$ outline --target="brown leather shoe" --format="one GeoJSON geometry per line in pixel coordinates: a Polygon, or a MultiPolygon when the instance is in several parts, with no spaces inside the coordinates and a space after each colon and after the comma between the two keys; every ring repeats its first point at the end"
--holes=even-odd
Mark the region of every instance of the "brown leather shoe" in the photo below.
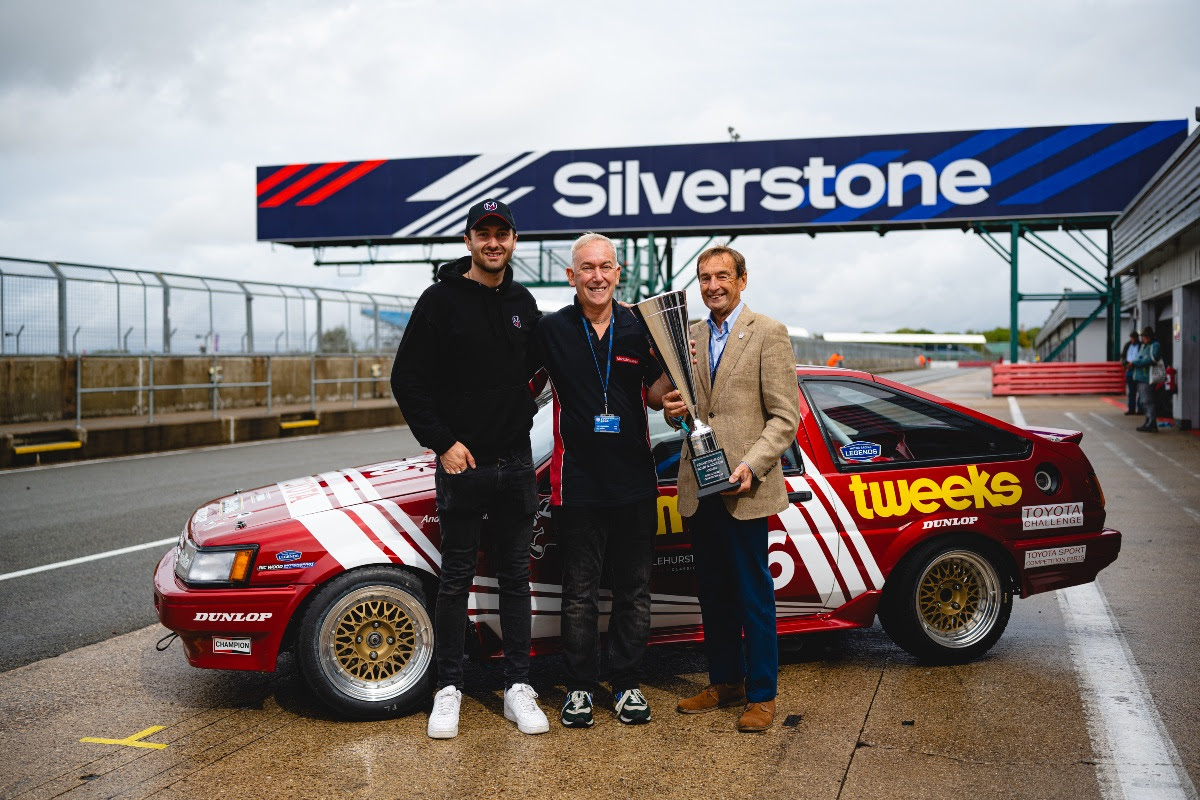
{"type": "Polygon", "coordinates": [[[738,730],[742,732],[762,732],[767,730],[773,722],[776,704],[774,699],[768,701],[756,703],[748,703],[737,724],[738,730]]]}
{"type": "Polygon", "coordinates": [[[689,714],[703,713],[726,707],[738,705],[745,703],[745,692],[744,683],[735,683],[710,685],[697,695],[679,700],[676,711],[689,714]]]}

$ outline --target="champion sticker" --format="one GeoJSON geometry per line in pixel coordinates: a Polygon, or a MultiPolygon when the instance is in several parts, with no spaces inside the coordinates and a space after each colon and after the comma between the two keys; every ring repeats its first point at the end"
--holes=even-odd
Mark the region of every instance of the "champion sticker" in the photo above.
{"type": "Polygon", "coordinates": [[[880,456],[882,452],[881,446],[873,442],[865,441],[855,441],[841,447],[839,451],[844,459],[850,461],[862,462],[869,461],[880,456]]]}
{"type": "Polygon", "coordinates": [[[1081,502],[1022,507],[1022,530],[1029,530],[1045,529],[1063,527],[1081,526],[1084,522],[1081,502]]]}
{"type": "Polygon", "coordinates": [[[276,561],[285,562],[295,561],[301,558],[302,554],[299,550],[285,550],[275,554],[276,561]]]}
{"type": "Polygon", "coordinates": [[[1026,569],[1062,564],[1085,562],[1087,545],[1076,545],[1061,547],[1026,551],[1024,565],[1026,569]]]}
{"type": "Polygon", "coordinates": [[[212,650],[214,654],[238,654],[251,655],[251,640],[247,638],[235,638],[213,637],[212,650]]]}

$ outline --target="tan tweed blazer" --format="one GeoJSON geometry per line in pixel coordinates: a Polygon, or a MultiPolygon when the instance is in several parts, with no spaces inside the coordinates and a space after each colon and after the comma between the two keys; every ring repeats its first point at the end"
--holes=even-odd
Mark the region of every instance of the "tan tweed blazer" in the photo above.
{"type": "MultiPolygon", "coordinates": [[[[691,325],[690,334],[697,344],[696,389],[699,419],[714,429],[719,446],[725,450],[731,471],[744,460],[756,475],[749,492],[738,497],[721,495],[731,516],[740,519],[752,519],[778,513],[788,507],[787,494],[779,458],[795,438],[800,416],[795,360],[785,325],[743,307],[728,339],[713,383],[709,376],[709,328],[705,319],[691,325]]],[[[693,515],[698,507],[696,478],[690,464],[690,450],[685,444],[680,462],[678,486],[678,511],[685,516],[693,515]]]]}

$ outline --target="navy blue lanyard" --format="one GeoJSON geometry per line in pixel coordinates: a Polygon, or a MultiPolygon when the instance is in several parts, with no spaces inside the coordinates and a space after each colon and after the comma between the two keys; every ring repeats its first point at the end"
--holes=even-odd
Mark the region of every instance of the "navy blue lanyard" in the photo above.
{"type": "MultiPolygon", "coordinates": [[[[615,337],[615,310],[610,317],[609,328],[609,334],[610,338],[605,372],[601,378],[601,382],[604,401],[604,412],[607,416],[609,410],[607,392],[613,358],[613,341],[615,337]]],[[[585,335],[591,352],[598,376],[601,375],[597,357],[591,339],[591,332],[588,322],[581,313],[581,321],[584,327],[585,335]]]]}

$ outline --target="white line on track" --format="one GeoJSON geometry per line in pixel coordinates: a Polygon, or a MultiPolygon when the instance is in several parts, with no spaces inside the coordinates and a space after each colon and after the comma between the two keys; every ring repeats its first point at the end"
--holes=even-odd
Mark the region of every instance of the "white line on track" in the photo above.
{"type": "Polygon", "coordinates": [[[1015,396],[1010,395],[1008,398],[1008,404],[1010,409],[1010,413],[1014,424],[1020,427],[1025,427],[1027,424],[1022,412],[1015,396]]]}
{"type": "Polygon", "coordinates": [[[1134,660],[1098,584],[1094,582],[1056,591],[1069,637],[1071,653],[1084,692],[1085,714],[1097,761],[1097,776],[1102,796],[1107,800],[1180,800],[1196,797],[1196,791],[1164,726],[1143,677],[1134,660]]]}
{"type": "MultiPolygon", "coordinates": [[[[1135,471],[1155,488],[1172,499],[1175,506],[1185,512],[1196,522],[1200,524],[1200,512],[1184,503],[1177,493],[1172,491],[1155,476],[1140,466],[1122,450],[1106,439],[1101,439],[1101,443],[1111,451],[1129,467],[1135,471]]],[[[1072,412],[1068,412],[1064,415],[1070,418],[1077,426],[1085,427],[1081,419],[1072,412]]]]}
{"type": "MultiPolygon", "coordinates": [[[[1138,444],[1152,453],[1156,456],[1166,460],[1182,472],[1187,474],[1195,479],[1200,480],[1200,474],[1188,468],[1187,466],[1151,445],[1146,441],[1142,439],[1134,439],[1138,444]]],[[[1093,418],[1110,427],[1116,427],[1108,420],[1093,412],[1089,412],[1089,417],[1093,418]]]]}
{"type": "Polygon", "coordinates": [[[184,454],[227,449],[236,449],[274,444],[303,442],[327,438],[379,433],[407,429],[407,425],[400,425],[316,434],[310,434],[300,437],[276,438],[155,452],[75,461],[54,464],[15,468],[0,471],[0,476],[25,472],[80,467],[96,464],[163,457],[184,454]]]}
{"type": "Polygon", "coordinates": [[[173,543],[177,541],[178,537],[159,540],[68,560],[26,569],[0,575],[0,581],[11,579],[107,558],[173,543]]]}

